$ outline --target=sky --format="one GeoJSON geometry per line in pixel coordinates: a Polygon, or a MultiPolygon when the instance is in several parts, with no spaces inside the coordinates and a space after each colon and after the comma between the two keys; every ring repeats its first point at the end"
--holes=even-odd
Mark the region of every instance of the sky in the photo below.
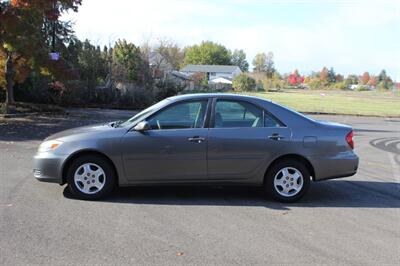
{"type": "Polygon", "coordinates": [[[84,0],[77,13],[71,12],[62,17],[66,20],[72,20],[75,24],[74,28],[77,36],[81,39],[88,39],[95,44],[102,45],[112,44],[119,39],[125,39],[139,45],[146,42],[155,43],[161,39],[174,41],[183,46],[193,45],[205,40],[210,40],[224,45],[231,50],[243,48],[250,64],[255,55],[261,52],[273,52],[276,69],[283,74],[298,69],[302,75],[321,70],[325,66],[334,68],[336,72],[344,74],[362,74],[365,70],[377,75],[383,68],[393,78],[400,82],[400,0],[361,1],[283,0],[145,0],[84,0]]]}

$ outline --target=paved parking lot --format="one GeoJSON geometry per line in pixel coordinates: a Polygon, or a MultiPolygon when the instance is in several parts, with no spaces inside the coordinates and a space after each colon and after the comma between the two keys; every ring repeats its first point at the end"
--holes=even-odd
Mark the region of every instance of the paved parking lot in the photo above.
{"type": "Polygon", "coordinates": [[[0,120],[0,265],[45,264],[49,265],[68,264],[139,264],[198,265],[301,264],[344,264],[365,265],[400,264],[400,118],[351,117],[347,116],[314,116],[319,119],[331,120],[353,125],[355,132],[356,151],[361,158],[358,174],[350,178],[314,183],[309,193],[301,202],[294,204],[280,204],[265,198],[258,188],[208,188],[156,187],[119,189],[113,196],[104,201],[90,202],[71,199],[65,187],[36,181],[32,175],[32,158],[41,140],[51,133],[75,126],[129,117],[132,112],[90,109],[72,109],[69,116],[35,116],[10,120],[0,120]]]}

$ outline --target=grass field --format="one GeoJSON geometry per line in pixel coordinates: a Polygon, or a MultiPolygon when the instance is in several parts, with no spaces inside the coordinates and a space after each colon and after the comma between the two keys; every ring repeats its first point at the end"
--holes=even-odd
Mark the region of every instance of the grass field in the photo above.
{"type": "Polygon", "coordinates": [[[294,109],[301,112],[308,112],[357,115],[386,116],[400,117],[400,92],[364,91],[338,91],[326,90],[322,91],[302,90],[286,90],[281,92],[246,92],[241,94],[251,95],[267,99],[294,109]]]}

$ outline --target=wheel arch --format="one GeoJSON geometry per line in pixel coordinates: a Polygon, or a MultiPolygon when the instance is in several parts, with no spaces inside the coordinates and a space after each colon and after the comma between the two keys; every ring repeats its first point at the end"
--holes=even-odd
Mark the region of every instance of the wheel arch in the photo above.
{"type": "Polygon", "coordinates": [[[119,175],[116,167],[114,163],[108,156],[101,152],[96,150],[88,149],[84,149],[86,150],[81,150],[74,153],[67,158],[62,167],[61,174],[62,172],[62,183],[60,184],[65,184],[67,181],[67,175],[68,169],[73,161],[79,157],[87,155],[98,156],[104,159],[109,162],[112,167],[116,177],[115,184],[118,185],[119,183],[119,175]]]}
{"type": "Polygon", "coordinates": [[[305,166],[309,172],[313,181],[315,178],[315,171],[314,167],[310,161],[305,157],[301,155],[297,154],[284,154],[286,155],[282,155],[274,159],[268,166],[264,174],[264,182],[265,184],[265,179],[269,170],[276,164],[282,161],[289,160],[294,160],[301,161],[305,166]]]}

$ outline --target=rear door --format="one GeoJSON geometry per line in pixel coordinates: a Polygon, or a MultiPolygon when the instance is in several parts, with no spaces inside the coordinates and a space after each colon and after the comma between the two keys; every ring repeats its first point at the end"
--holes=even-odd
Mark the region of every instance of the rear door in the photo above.
{"type": "Polygon", "coordinates": [[[261,169],[265,169],[267,161],[280,149],[290,141],[290,130],[274,117],[262,108],[244,100],[228,99],[215,99],[213,105],[213,117],[209,131],[207,160],[208,158],[208,175],[209,179],[245,179],[250,178],[261,169]]]}

